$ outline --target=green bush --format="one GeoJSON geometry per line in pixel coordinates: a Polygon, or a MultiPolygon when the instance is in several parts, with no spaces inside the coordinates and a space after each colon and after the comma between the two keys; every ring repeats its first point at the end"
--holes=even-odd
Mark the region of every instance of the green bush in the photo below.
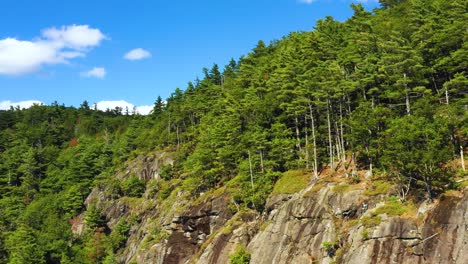
{"type": "Polygon", "coordinates": [[[332,190],[334,191],[332,192],[339,193],[343,193],[347,191],[349,189],[350,185],[345,183],[343,183],[341,184],[335,185],[332,190]]]}
{"type": "Polygon", "coordinates": [[[130,225],[128,224],[126,220],[120,220],[116,226],[114,228],[109,236],[109,240],[113,250],[115,251],[120,248],[124,246],[127,239],[127,236],[130,229],[130,225]]]}
{"type": "Polygon", "coordinates": [[[86,211],[84,217],[85,222],[88,228],[93,229],[97,227],[101,227],[105,225],[106,223],[104,216],[101,215],[101,211],[97,208],[95,204],[91,204],[86,211]]]}
{"type": "Polygon", "coordinates": [[[146,187],[144,181],[140,180],[137,176],[133,175],[127,179],[122,181],[121,184],[121,189],[124,195],[124,196],[135,197],[141,197],[144,192],[146,187]]]}
{"type": "Polygon", "coordinates": [[[361,218],[361,224],[365,227],[372,227],[380,225],[381,221],[381,217],[379,216],[365,216],[361,218]]]}
{"type": "Polygon", "coordinates": [[[328,256],[330,257],[334,257],[336,252],[339,248],[339,244],[336,242],[324,241],[322,244],[323,249],[326,251],[328,256]]]}
{"type": "Polygon", "coordinates": [[[170,180],[173,176],[173,166],[171,164],[167,164],[167,165],[162,166],[160,172],[160,177],[165,180],[170,180]]]}
{"type": "Polygon", "coordinates": [[[243,246],[239,245],[234,253],[229,255],[229,264],[246,264],[250,263],[250,254],[243,246]]]}
{"type": "Polygon", "coordinates": [[[392,186],[389,182],[384,181],[380,180],[376,180],[378,181],[373,181],[371,187],[367,190],[364,193],[364,195],[370,196],[374,196],[388,193],[392,186]]]}
{"type": "Polygon", "coordinates": [[[174,187],[170,182],[160,182],[159,197],[162,201],[163,200],[169,197],[174,189],[175,189],[175,185],[174,187]]]}
{"type": "Polygon", "coordinates": [[[292,171],[288,171],[284,173],[281,177],[276,183],[273,190],[272,195],[283,194],[292,194],[300,191],[306,187],[309,183],[310,179],[310,175],[305,173],[301,170],[296,170],[292,171]]]}
{"type": "Polygon", "coordinates": [[[407,211],[407,209],[404,204],[400,203],[397,199],[396,197],[391,197],[387,200],[386,204],[380,207],[375,210],[374,214],[387,214],[393,216],[399,216],[403,214],[407,211]]]}

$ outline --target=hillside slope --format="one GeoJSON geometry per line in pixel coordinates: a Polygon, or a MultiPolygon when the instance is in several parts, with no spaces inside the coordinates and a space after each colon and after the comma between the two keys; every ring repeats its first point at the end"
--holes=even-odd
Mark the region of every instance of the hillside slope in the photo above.
{"type": "MultiPolygon", "coordinates": [[[[231,255],[239,254],[239,247],[243,247],[251,263],[465,263],[468,256],[468,202],[467,189],[448,192],[436,200],[417,203],[399,203],[395,198],[395,187],[375,178],[366,179],[364,171],[359,175],[360,182],[346,177],[344,173],[325,176],[311,182],[312,175],[297,171],[285,173],[282,177],[289,181],[299,181],[297,177],[309,179],[299,191],[291,190],[287,193],[277,193],[270,196],[263,214],[250,210],[236,208],[229,188],[223,187],[207,193],[201,193],[196,200],[181,189],[175,190],[163,200],[154,189],[147,190],[143,198],[133,201],[124,198],[114,199],[105,194],[106,188],[94,190],[87,199],[88,204],[97,204],[111,229],[115,228],[117,222],[136,217],[129,229],[128,239],[116,257],[119,263],[228,263],[231,255]]],[[[128,171],[144,174],[137,169],[145,166],[132,164],[128,171]]],[[[159,164],[156,158],[148,164],[159,164]]],[[[157,173],[159,166],[154,166],[157,173]]]]}
{"type": "Polygon", "coordinates": [[[296,32],[267,44],[262,41],[249,53],[221,68],[217,65],[204,69],[202,78],[189,83],[185,90],[177,88],[167,100],[157,97],[151,115],[143,116],[118,108],[105,111],[92,110],[86,101],[78,108],[61,105],[36,105],[28,109],[16,108],[0,112],[0,263],[145,263],[226,262],[233,251],[232,263],[261,262],[356,262],[362,259],[371,262],[459,262],[466,258],[466,214],[466,162],[468,139],[468,0],[381,0],[382,7],[371,12],[356,4],[352,4],[353,15],[343,23],[330,17],[319,20],[311,32],[296,32]]]}

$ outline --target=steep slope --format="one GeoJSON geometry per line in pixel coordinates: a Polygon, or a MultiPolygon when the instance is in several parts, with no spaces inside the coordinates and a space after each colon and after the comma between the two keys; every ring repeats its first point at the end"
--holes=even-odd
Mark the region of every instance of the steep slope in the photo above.
{"type": "MultiPolygon", "coordinates": [[[[235,253],[239,246],[245,247],[251,256],[250,263],[458,263],[465,263],[468,253],[468,200],[467,191],[451,191],[434,201],[425,201],[416,205],[409,202],[399,203],[393,195],[396,189],[379,181],[366,179],[361,175],[362,183],[353,183],[344,174],[338,173],[333,176],[325,176],[308,184],[300,192],[273,195],[268,199],[264,215],[245,209],[237,211],[228,189],[223,187],[195,198],[177,188],[165,199],[152,198],[148,190],[140,200],[131,202],[126,198],[112,199],[104,195],[105,190],[95,189],[87,199],[88,204],[97,200],[111,230],[120,219],[136,215],[138,219],[131,227],[125,246],[118,251],[118,263],[227,263],[231,254],[235,253]]],[[[164,163],[155,156],[136,166],[133,162],[126,171],[139,173],[152,164],[156,174],[164,163]]]]}

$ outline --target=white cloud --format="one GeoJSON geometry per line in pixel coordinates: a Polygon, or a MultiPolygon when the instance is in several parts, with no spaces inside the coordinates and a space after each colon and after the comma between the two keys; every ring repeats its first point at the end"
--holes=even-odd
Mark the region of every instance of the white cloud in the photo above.
{"type": "Polygon", "coordinates": [[[106,72],[105,68],[101,67],[94,67],[94,68],[88,71],[84,72],[83,71],[80,75],[84,77],[93,77],[102,79],[106,76],[107,72],[106,72]]]}
{"type": "Polygon", "coordinates": [[[124,56],[124,58],[128,60],[139,60],[151,57],[151,53],[148,51],[141,48],[137,48],[127,52],[124,56]]]}
{"type": "Polygon", "coordinates": [[[41,66],[51,64],[60,64],[69,63],[69,60],[78,57],[84,57],[89,50],[93,47],[98,46],[105,36],[100,30],[91,28],[87,25],[72,25],[59,28],[51,28],[43,30],[41,37],[35,39],[31,41],[11,38],[0,39],[0,74],[7,75],[21,75],[33,72],[39,69],[41,66]]]}
{"type": "Polygon", "coordinates": [[[114,109],[117,107],[121,107],[123,111],[124,114],[126,110],[127,107],[129,111],[131,113],[132,113],[135,106],[136,107],[137,114],[138,113],[142,115],[149,115],[153,108],[153,106],[136,106],[135,105],[123,100],[117,100],[115,101],[102,101],[95,103],[98,110],[105,111],[108,109],[114,109]]]}
{"type": "MultiPolygon", "coordinates": [[[[108,109],[112,110],[117,107],[121,107],[124,115],[127,107],[130,114],[132,114],[135,107],[136,112],[142,115],[146,115],[150,114],[153,109],[153,106],[147,105],[139,106],[135,106],[135,105],[124,100],[116,100],[114,101],[100,101],[95,104],[97,109],[102,111],[106,111],[108,109]]],[[[30,100],[15,102],[8,100],[0,101],[0,110],[9,110],[11,106],[15,107],[18,106],[22,109],[25,108],[29,108],[35,104],[41,105],[45,104],[43,102],[36,100],[30,100]]],[[[90,108],[94,109],[94,105],[90,108]]]]}
{"type": "Polygon", "coordinates": [[[153,106],[149,106],[145,105],[146,106],[137,106],[137,109],[136,109],[139,114],[143,115],[147,115],[151,113],[153,109],[153,106]]]}
{"type": "Polygon", "coordinates": [[[59,29],[55,28],[50,28],[42,31],[42,35],[48,39],[49,39],[61,46],[65,47],[79,50],[99,45],[102,40],[105,39],[105,35],[98,29],[89,28],[89,25],[73,25],[71,26],[63,26],[59,29]]]}
{"type": "Polygon", "coordinates": [[[35,104],[42,105],[40,104],[44,104],[40,101],[34,100],[30,100],[17,102],[13,102],[9,100],[5,100],[7,101],[0,101],[0,110],[9,110],[11,106],[15,107],[19,105],[20,109],[27,108],[29,108],[35,104]]]}

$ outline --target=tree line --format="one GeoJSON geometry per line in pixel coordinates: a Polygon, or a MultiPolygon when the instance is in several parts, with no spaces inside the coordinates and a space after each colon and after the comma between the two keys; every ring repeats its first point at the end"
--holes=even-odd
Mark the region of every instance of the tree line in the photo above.
{"type": "MultiPolygon", "coordinates": [[[[112,185],[115,174],[126,161],[154,150],[166,150],[174,153],[175,161],[172,167],[164,168],[161,182],[184,182],[184,190],[196,194],[216,187],[229,186],[236,205],[262,211],[266,200],[282,172],[303,168],[315,178],[341,171],[349,177],[358,177],[358,170],[366,170],[370,174],[382,176],[397,187],[399,198],[432,199],[445,190],[456,187],[456,177],[465,173],[463,154],[466,149],[468,134],[467,110],[468,74],[468,2],[464,0],[381,0],[381,7],[370,12],[357,4],[351,4],[354,15],[343,23],[329,17],[319,20],[311,32],[296,32],[267,44],[261,40],[251,52],[221,68],[217,64],[203,69],[201,78],[188,83],[185,89],[176,88],[168,99],[157,98],[152,112],[149,116],[132,115],[120,108],[104,112],[92,109],[86,101],[79,108],[67,107],[55,103],[49,106],[36,105],[28,109],[11,109],[0,113],[0,263],[111,263],[124,244],[130,223],[123,220],[113,231],[106,230],[105,221],[96,207],[85,208],[83,203],[92,188],[100,184],[112,185]],[[89,228],[81,237],[72,234],[70,222],[86,209],[85,218],[89,228]]],[[[145,189],[146,181],[132,177],[114,186],[114,197],[139,197],[145,189]]]]}

